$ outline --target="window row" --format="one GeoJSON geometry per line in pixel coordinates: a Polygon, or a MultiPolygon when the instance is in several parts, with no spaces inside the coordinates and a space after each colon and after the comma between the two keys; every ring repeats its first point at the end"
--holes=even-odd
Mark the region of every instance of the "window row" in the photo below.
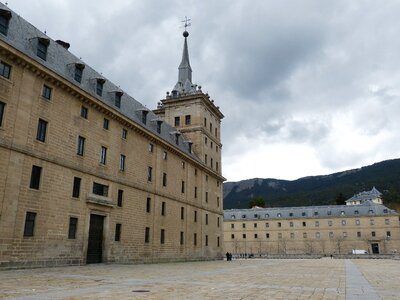
{"type": "MultiPolygon", "coordinates": [[[[210,121],[209,125],[209,129],[210,133],[213,133],[213,125],[210,121]]],[[[218,137],[218,130],[216,126],[214,129],[214,134],[217,139],[218,137]]],[[[207,128],[207,118],[204,118],[204,127],[207,128]]]]}
{"type": "MultiPolygon", "coordinates": [[[[302,235],[298,233],[291,232],[290,235],[290,239],[294,239],[299,237],[295,235],[299,235],[303,238],[311,238],[313,237],[306,232],[303,232],[302,235]]],[[[342,232],[341,234],[336,236],[336,238],[344,238],[348,237],[348,233],[346,232],[342,232]]],[[[364,236],[365,238],[372,237],[377,237],[376,233],[377,232],[373,231],[368,235],[364,236]]],[[[319,232],[315,232],[315,236],[314,234],[315,239],[320,239],[323,235],[319,232]]],[[[387,238],[391,238],[391,231],[386,231],[384,238],[389,239],[387,238]]],[[[357,231],[355,237],[359,238],[363,237],[361,231],[357,231]]],[[[329,232],[328,235],[330,239],[334,238],[334,232],[329,232]]],[[[276,237],[281,240],[283,237],[282,233],[277,233],[276,237]]],[[[272,237],[270,233],[266,233],[265,236],[266,239],[270,239],[272,237]]],[[[254,239],[258,239],[260,234],[256,233],[253,235],[254,239]]],[[[246,239],[248,235],[249,234],[243,233],[242,235],[242,239],[246,239]]],[[[235,239],[235,234],[231,234],[231,239],[235,239]]]]}
{"type": "MultiPolygon", "coordinates": [[[[273,223],[274,225],[275,223],[277,228],[286,227],[282,224],[289,225],[289,227],[295,227],[295,222],[291,221],[287,223],[279,222],[273,223]]],[[[320,227],[320,221],[309,221],[308,224],[313,223],[315,228],[316,227],[320,227]]],[[[344,226],[348,225],[349,221],[350,220],[341,220],[340,225],[344,226]]],[[[361,220],[355,218],[354,223],[355,225],[360,226],[361,224],[361,220]]],[[[301,227],[307,227],[307,221],[300,221],[301,227]]],[[[375,219],[370,219],[369,221],[369,225],[375,225],[375,219]]],[[[385,219],[384,221],[385,225],[390,225],[390,219],[385,219]]],[[[333,221],[328,219],[327,224],[329,226],[333,226],[333,221]]],[[[270,227],[270,223],[266,222],[264,227],[269,228],[270,227]]],[[[259,224],[259,223],[254,223],[252,227],[257,228],[259,224]]],[[[235,224],[231,222],[231,228],[233,229],[235,228],[235,224]]],[[[246,228],[246,223],[242,223],[242,228],[246,228]]]]}
{"type": "MultiPolygon", "coordinates": [[[[204,139],[205,145],[208,145],[208,138],[207,135],[204,139]]],[[[214,144],[213,141],[210,141],[210,148],[212,149],[214,148],[214,144]]],[[[218,153],[219,148],[218,145],[215,145],[215,151],[218,153]]]]}
{"type": "MultiPolygon", "coordinates": [[[[24,228],[24,234],[23,232],[24,237],[34,237],[35,225],[37,214],[36,212],[26,212],[24,228]]],[[[68,239],[76,239],[76,235],[78,226],[78,217],[70,217],[69,219],[68,234],[67,232],[68,239]]],[[[121,241],[122,229],[122,223],[116,223],[115,228],[114,241],[121,241]]],[[[150,236],[151,232],[150,227],[145,227],[144,238],[144,243],[150,243],[151,238],[150,236]]],[[[160,244],[165,244],[166,240],[166,230],[161,228],[160,233],[160,244]]],[[[180,245],[185,245],[184,235],[185,237],[183,230],[180,233],[180,245]]],[[[197,246],[197,233],[194,233],[193,238],[193,245],[197,246]]],[[[205,246],[208,246],[208,235],[205,235],[205,246]]],[[[217,237],[217,247],[220,247],[220,239],[221,238],[217,237]]]]}

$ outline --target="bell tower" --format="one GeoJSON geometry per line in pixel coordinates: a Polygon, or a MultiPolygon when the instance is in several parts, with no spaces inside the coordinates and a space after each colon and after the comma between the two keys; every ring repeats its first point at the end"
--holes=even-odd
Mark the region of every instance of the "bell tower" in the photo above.
{"type": "Polygon", "coordinates": [[[188,42],[189,33],[186,31],[188,24],[186,18],[185,23],[185,30],[183,33],[184,40],[182,58],[178,70],[178,80],[171,92],[167,92],[166,97],[159,102],[157,109],[153,111],[164,121],[175,127],[181,133],[192,142],[192,152],[211,170],[221,176],[221,152],[222,148],[221,137],[221,121],[224,116],[207,93],[203,93],[201,87],[192,83],[192,70],[189,59],[188,42]]]}

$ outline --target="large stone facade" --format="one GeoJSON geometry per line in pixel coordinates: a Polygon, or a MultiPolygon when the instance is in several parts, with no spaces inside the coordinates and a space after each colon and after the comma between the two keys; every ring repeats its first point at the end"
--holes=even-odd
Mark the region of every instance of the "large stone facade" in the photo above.
{"type": "Polygon", "coordinates": [[[400,252],[400,234],[399,215],[381,204],[377,204],[367,200],[364,204],[358,205],[318,206],[281,208],[261,208],[224,210],[224,243],[225,251],[239,254],[250,253],[258,255],[284,255],[289,254],[306,255],[315,254],[322,255],[351,254],[353,250],[363,250],[371,254],[392,254],[400,252]]]}
{"type": "MultiPolygon", "coordinates": [[[[186,135],[149,110],[69,52],[67,43],[54,41],[0,3],[0,16],[7,26],[0,35],[0,267],[59,265],[95,262],[119,262],[124,263],[184,260],[216,259],[222,256],[222,171],[203,161],[204,152],[198,153],[198,140],[186,135]]],[[[187,101],[184,115],[190,115],[199,127],[206,111],[187,101]]],[[[219,127],[222,114],[200,90],[195,96],[211,107],[219,127]]],[[[221,147],[218,136],[218,160],[220,165],[221,147]]],[[[188,97],[180,94],[175,99],[188,97]]]]}

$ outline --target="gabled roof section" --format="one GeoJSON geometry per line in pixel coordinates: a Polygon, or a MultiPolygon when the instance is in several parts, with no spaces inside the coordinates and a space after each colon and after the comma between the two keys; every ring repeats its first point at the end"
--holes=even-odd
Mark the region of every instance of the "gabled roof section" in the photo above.
{"type": "Polygon", "coordinates": [[[121,103],[120,107],[115,106],[115,92],[120,90],[119,86],[104,78],[103,75],[96,71],[66,49],[69,49],[62,43],[70,45],[65,42],[61,43],[51,39],[44,33],[25,20],[2,3],[0,3],[0,11],[5,10],[11,14],[7,36],[0,34],[0,40],[26,55],[31,59],[60,76],[71,84],[84,91],[108,106],[110,110],[113,110],[122,114],[136,124],[144,129],[149,131],[170,144],[173,148],[177,148],[197,161],[200,160],[190,151],[189,142],[182,136],[179,137],[179,145],[176,144],[176,140],[168,133],[177,130],[165,122],[161,124],[161,131],[158,133],[157,123],[153,122],[142,123],[142,110],[148,111],[148,119],[157,119],[156,115],[142,104],[126,93],[121,94],[121,103]],[[33,41],[39,38],[48,40],[47,56],[45,61],[36,56],[36,45],[33,41]],[[74,69],[77,63],[85,67],[82,74],[82,79],[80,83],[74,80],[74,69]],[[97,82],[99,79],[104,84],[101,97],[96,92],[97,82]]]}
{"type": "Polygon", "coordinates": [[[354,195],[350,199],[346,200],[346,204],[348,202],[358,201],[362,202],[379,198],[382,196],[382,192],[381,194],[374,186],[370,191],[364,191],[354,195]]]}

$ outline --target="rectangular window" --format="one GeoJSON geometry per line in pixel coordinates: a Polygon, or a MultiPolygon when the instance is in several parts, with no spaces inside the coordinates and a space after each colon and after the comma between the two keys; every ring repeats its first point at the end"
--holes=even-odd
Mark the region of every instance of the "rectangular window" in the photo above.
{"type": "Polygon", "coordinates": [[[181,220],[184,220],[184,207],[181,207],[181,220]]]}
{"type": "Polygon", "coordinates": [[[306,222],[302,222],[302,226],[305,227],[306,227],[306,222]]]}
{"type": "Polygon", "coordinates": [[[234,229],[234,223],[231,223],[231,228],[234,229]]]}
{"type": "Polygon", "coordinates": [[[371,232],[372,237],[375,237],[376,236],[376,232],[374,231],[371,232]]]}
{"type": "Polygon", "coordinates": [[[269,239],[270,238],[270,234],[268,233],[266,233],[266,238],[269,239]]]}
{"type": "Polygon", "coordinates": [[[220,199],[218,196],[216,202],[217,200],[217,207],[220,207],[220,199]]]}
{"type": "Polygon", "coordinates": [[[191,123],[191,116],[190,115],[186,115],[185,118],[185,125],[190,125],[191,123]]]}
{"type": "Polygon", "coordinates": [[[76,239],[76,235],[77,227],[78,218],[74,217],[70,217],[69,222],[68,239],[76,239]]]}
{"type": "Polygon", "coordinates": [[[166,212],[166,202],[162,202],[161,213],[162,216],[165,216],[166,212]]]}
{"type": "Polygon", "coordinates": [[[210,165],[212,169],[213,167],[213,158],[210,159],[210,165]]]}
{"type": "Polygon", "coordinates": [[[81,106],[81,111],[80,116],[86,119],[88,119],[88,108],[87,108],[83,106],[81,106]]]}
{"type": "Polygon", "coordinates": [[[194,211],[194,222],[197,222],[197,211],[194,211]]]}
{"type": "Polygon", "coordinates": [[[233,235],[235,234],[231,234],[231,239],[234,239],[235,236],[233,235]]]}
{"type": "Polygon", "coordinates": [[[315,227],[319,227],[319,221],[315,221],[315,227]]]}
{"type": "Polygon", "coordinates": [[[208,126],[207,125],[207,120],[208,119],[204,118],[204,127],[208,126]]]}
{"type": "Polygon", "coordinates": [[[197,198],[197,187],[195,187],[194,190],[194,198],[197,198]]]}
{"type": "Polygon", "coordinates": [[[24,232],[24,237],[29,237],[34,235],[34,229],[35,223],[36,213],[32,212],[27,212],[26,214],[24,232]]]}
{"type": "Polygon", "coordinates": [[[217,237],[217,247],[220,247],[220,237],[217,237]]]}
{"type": "Polygon", "coordinates": [[[269,223],[265,223],[265,227],[269,228],[267,227],[269,227],[269,223]]]}
{"type": "Polygon", "coordinates": [[[205,224],[208,225],[208,214],[205,214],[205,224]]]}
{"type": "Polygon", "coordinates": [[[72,196],[74,198],[79,198],[80,194],[81,178],[77,177],[74,177],[73,185],[73,189],[72,196]]]}
{"type": "Polygon", "coordinates": [[[80,66],[82,65],[75,65],[74,80],[78,82],[79,83],[81,83],[83,74],[83,69],[85,69],[80,66]]]}
{"type": "Polygon", "coordinates": [[[357,237],[360,238],[361,236],[361,232],[357,232],[357,237]]]}
{"type": "Polygon", "coordinates": [[[157,133],[161,134],[159,133],[161,133],[161,129],[162,121],[157,121],[157,128],[156,129],[157,133]]]}
{"type": "Polygon", "coordinates": [[[149,166],[148,169],[147,179],[150,183],[152,180],[152,167],[149,166]]]}
{"type": "Polygon", "coordinates": [[[374,219],[370,219],[370,225],[374,225],[375,224],[374,219]]]}
{"type": "Polygon", "coordinates": [[[290,233],[290,238],[292,239],[296,238],[295,237],[294,233],[290,233]]]}
{"type": "Polygon", "coordinates": [[[115,95],[114,103],[116,107],[120,108],[121,107],[121,103],[122,93],[120,92],[116,92],[115,95]]]}
{"type": "Polygon", "coordinates": [[[346,224],[346,220],[342,220],[341,222],[342,226],[345,226],[346,224]]]}
{"type": "Polygon", "coordinates": [[[96,89],[96,93],[98,96],[102,96],[103,91],[103,87],[105,80],[100,78],[100,79],[97,80],[96,89]]]}
{"type": "Polygon", "coordinates": [[[181,193],[185,193],[185,183],[183,180],[181,183],[181,193]]]}
{"type": "Polygon", "coordinates": [[[347,232],[343,232],[343,236],[344,238],[347,237],[347,232]]]}
{"type": "Polygon", "coordinates": [[[40,184],[41,174],[42,168],[38,166],[33,165],[32,168],[30,184],[30,188],[33,189],[39,190],[40,184]]]}
{"type": "Polygon", "coordinates": [[[163,160],[167,160],[167,152],[165,151],[163,151],[163,160]]]}
{"type": "Polygon", "coordinates": [[[148,151],[151,153],[152,153],[154,149],[154,145],[150,143],[149,143],[148,147],[148,151]]]}
{"type": "Polygon", "coordinates": [[[210,123],[210,131],[212,134],[212,123],[210,123]]]}
{"type": "Polygon", "coordinates": [[[215,130],[215,137],[218,137],[218,131],[216,127],[215,130]]]}
{"type": "Polygon", "coordinates": [[[278,233],[278,239],[282,239],[282,233],[278,233]]]}
{"type": "Polygon", "coordinates": [[[181,126],[180,125],[180,117],[178,116],[179,117],[175,117],[174,122],[175,127],[181,126]]]}
{"type": "Polygon", "coordinates": [[[93,182],[93,187],[92,192],[93,194],[101,196],[108,197],[108,193],[109,187],[106,185],[101,184],[99,183],[93,182]]]}
{"type": "Polygon", "coordinates": [[[208,160],[207,159],[207,154],[205,154],[205,163],[206,165],[208,160]]]}
{"type": "Polygon", "coordinates": [[[117,201],[117,205],[118,207],[122,207],[123,205],[123,193],[124,191],[119,189],[118,192],[117,201]]]}
{"type": "Polygon", "coordinates": [[[5,108],[5,103],[4,103],[0,101],[0,127],[4,126],[3,125],[3,121],[5,108]]]}
{"type": "Polygon", "coordinates": [[[307,233],[305,231],[303,234],[303,238],[307,238],[307,233]]]}
{"type": "Polygon", "coordinates": [[[220,219],[221,218],[217,217],[217,227],[220,227],[220,219]]]}
{"type": "Polygon", "coordinates": [[[328,221],[328,226],[332,226],[333,222],[332,221],[328,221]]]}
{"type": "Polygon", "coordinates": [[[205,200],[208,204],[208,192],[206,192],[205,195],[205,200]]]}
{"type": "Polygon", "coordinates": [[[121,237],[121,229],[122,225],[119,223],[117,223],[115,229],[115,241],[120,241],[121,237]]]}
{"type": "Polygon", "coordinates": [[[1,76],[7,79],[10,79],[11,70],[11,66],[10,65],[6,63],[1,61],[0,64],[0,76],[1,76]]]}
{"type": "Polygon", "coordinates": [[[391,232],[389,231],[386,232],[386,237],[389,237],[387,238],[391,237],[391,232]]]}
{"type": "Polygon", "coordinates": [[[46,85],[43,85],[42,92],[42,97],[47,99],[50,100],[51,98],[52,90],[53,89],[46,85]]]}
{"type": "Polygon", "coordinates": [[[389,219],[385,219],[385,225],[390,225],[390,220],[389,219]]]}
{"type": "Polygon", "coordinates": [[[120,171],[125,171],[125,166],[126,156],[122,154],[120,156],[120,171]]]}
{"type": "Polygon", "coordinates": [[[109,119],[105,118],[104,117],[103,124],[103,128],[107,130],[109,129],[109,119]]]}
{"type": "Polygon", "coordinates": [[[0,33],[6,36],[7,36],[9,25],[9,21],[11,17],[11,12],[4,10],[3,9],[0,15],[0,33]]]}
{"type": "Polygon", "coordinates": [[[103,146],[101,148],[100,159],[100,163],[104,165],[106,164],[107,154],[107,148],[103,146]]]}
{"type": "Polygon", "coordinates": [[[122,139],[126,140],[127,139],[127,135],[128,133],[127,129],[123,128],[122,131],[122,139]]]}
{"type": "Polygon", "coordinates": [[[85,138],[81,136],[79,136],[78,139],[77,151],[77,155],[83,156],[84,154],[85,142],[85,138]]]}
{"type": "Polygon", "coordinates": [[[165,243],[165,229],[161,229],[160,236],[160,243],[163,244],[165,243]]]}
{"type": "Polygon", "coordinates": [[[197,244],[197,233],[194,233],[194,238],[193,243],[195,247],[197,244]]]}
{"type": "Polygon", "coordinates": [[[208,246],[208,235],[205,235],[205,246],[208,246]]]}
{"type": "Polygon", "coordinates": [[[146,204],[146,212],[149,213],[151,212],[151,198],[149,197],[147,197],[146,204]]]}
{"type": "Polygon", "coordinates": [[[316,235],[316,239],[320,239],[320,232],[316,232],[315,237],[316,235]]]}
{"type": "Polygon", "coordinates": [[[334,236],[334,233],[333,232],[329,232],[329,237],[331,240],[334,236]]]}
{"type": "Polygon", "coordinates": [[[37,56],[44,60],[46,60],[47,54],[47,49],[49,44],[49,40],[40,38],[38,39],[37,50],[37,56]]]}
{"type": "Polygon", "coordinates": [[[184,243],[184,232],[181,231],[180,234],[180,245],[183,245],[184,243]]]}
{"type": "Polygon", "coordinates": [[[36,138],[38,141],[45,142],[46,136],[47,126],[48,122],[41,119],[39,119],[38,124],[37,130],[37,134],[36,138]]]}
{"type": "Polygon", "coordinates": [[[277,225],[278,227],[282,227],[282,226],[281,222],[278,222],[277,225]]]}
{"type": "Polygon", "coordinates": [[[166,187],[167,185],[167,174],[165,173],[163,173],[163,178],[162,183],[163,181],[163,186],[166,187]]]}
{"type": "Polygon", "coordinates": [[[243,239],[246,239],[246,234],[242,234],[243,239]]]}
{"type": "Polygon", "coordinates": [[[150,229],[149,227],[145,227],[145,243],[149,243],[150,239],[150,229]]]}
{"type": "Polygon", "coordinates": [[[294,223],[292,222],[290,222],[290,227],[293,227],[294,225],[294,223]]]}

